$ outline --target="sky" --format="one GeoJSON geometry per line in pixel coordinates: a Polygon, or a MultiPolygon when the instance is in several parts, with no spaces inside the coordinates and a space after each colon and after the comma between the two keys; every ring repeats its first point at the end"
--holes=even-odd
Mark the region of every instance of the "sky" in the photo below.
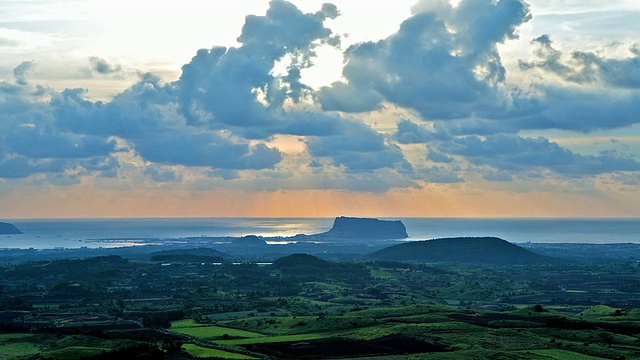
{"type": "Polygon", "coordinates": [[[388,217],[640,217],[640,2],[634,0],[593,1],[511,0],[474,0],[284,1],[0,0],[0,218],[203,217],[333,217],[338,215],[388,217]]]}

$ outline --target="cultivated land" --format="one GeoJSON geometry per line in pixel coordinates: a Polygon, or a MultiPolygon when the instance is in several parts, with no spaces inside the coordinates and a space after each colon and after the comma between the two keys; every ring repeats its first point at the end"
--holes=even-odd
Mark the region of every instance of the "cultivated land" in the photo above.
{"type": "Polygon", "coordinates": [[[472,264],[460,262],[389,261],[364,257],[347,261],[327,261],[311,255],[297,254],[275,259],[238,259],[213,251],[183,249],[128,258],[114,255],[82,259],[9,261],[0,266],[0,359],[121,359],[146,354],[153,358],[183,359],[198,358],[224,358],[235,359],[268,358],[472,359],[487,358],[522,359],[640,359],[640,263],[626,260],[567,261],[525,265],[472,264]]]}

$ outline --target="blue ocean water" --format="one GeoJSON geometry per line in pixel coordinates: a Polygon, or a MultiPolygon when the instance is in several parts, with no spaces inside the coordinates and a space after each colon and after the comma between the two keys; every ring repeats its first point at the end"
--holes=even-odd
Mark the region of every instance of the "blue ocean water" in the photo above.
{"type": "MultiPolygon", "coordinates": [[[[145,244],[153,241],[162,242],[171,239],[181,239],[188,242],[185,238],[206,236],[215,237],[231,236],[235,237],[252,234],[264,236],[291,236],[302,233],[311,234],[329,230],[333,222],[333,218],[173,218],[169,219],[54,219],[47,220],[33,219],[2,220],[14,224],[25,233],[20,235],[0,235],[0,248],[29,248],[44,249],[49,248],[114,247],[145,244]]],[[[402,218],[412,241],[445,237],[468,236],[496,236],[515,243],[533,242],[546,243],[640,243],[640,219],[491,219],[447,218],[402,218]]]]}

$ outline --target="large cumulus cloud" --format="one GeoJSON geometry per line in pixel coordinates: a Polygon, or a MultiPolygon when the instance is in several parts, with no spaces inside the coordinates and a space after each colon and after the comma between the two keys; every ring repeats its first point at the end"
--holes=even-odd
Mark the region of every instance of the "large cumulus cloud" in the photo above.
{"type": "MultiPolygon", "coordinates": [[[[31,82],[28,74],[38,63],[24,61],[15,68],[12,80],[0,83],[0,178],[21,178],[39,174],[53,183],[72,183],[83,176],[100,176],[115,179],[125,160],[147,180],[159,183],[184,182],[196,178],[247,189],[310,188],[333,188],[382,192],[394,187],[419,187],[424,183],[462,183],[478,178],[500,182],[515,181],[524,174],[550,174],[565,178],[592,177],[610,173],[622,178],[640,169],[635,155],[608,150],[586,156],[543,137],[530,137],[523,133],[530,130],[560,129],[585,133],[640,123],[640,78],[638,45],[628,47],[627,57],[611,58],[599,53],[576,50],[568,53],[559,50],[546,34],[533,39],[531,58],[522,60],[516,70],[526,81],[519,83],[508,73],[500,54],[499,45],[518,37],[518,28],[533,17],[524,0],[462,0],[455,6],[444,0],[420,0],[413,8],[413,15],[401,24],[396,33],[384,39],[352,45],[344,53],[343,80],[317,90],[304,83],[303,71],[314,65],[317,46],[337,46],[341,40],[326,24],[340,14],[336,7],[326,3],[317,12],[305,13],[287,1],[273,0],[264,15],[247,15],[236,46],[199,49],[175,81],[166,83],[158,75],[141,73],[138,81],[108,101],[89,101],[85,89],[67,89],[59,93],[31,82]],[[384,132],[364,120],[371,111],[387,116],[386,123],[397,123],[397,129],[384,132]],[[295,138],[304,149],[294,156],[277,148],[277,137],[295,138]],[[390,109],[400,109],[403,115],[396,116],[390,109]]],[[[89,60],[94,75],[117,76],[123,68],[96,55],[89,60]]],[[[215,185],[193,182],[205,189],[215,185]]]]}
{"type": "Polygon", "coordinates": [[[493,111],[500,103],[496,86],[504,81],[505,74],[496,45],[515,36],[517,27],[530,18],[528,7],[523,1],[507,0],[496,1],[464,0],[455,9],[447,2],[437,2],[439,6],[434,6],[429,2],[417,7],[419,12],[404,22],[397,33],[384,40],[354,45],[346,51],[343,75],[346,81],[323,89],[319,96],[323,106],[326,110],[357,111],[371,110],[381,106],[384,101],[415,109],[424,117],[444,119],[463,117],[473,113],[493,111]]]}
{"type": "Polygon", "coordinates": [[[190,63],[183,66],[181,77],[175,85],[179,93],[180,109],[190,123],[205,124],[213,128],[227,127],[240,128],[235,131],[245,131],[244,135],[258,137],[266,137],[278,131],[283,132],[288,125],[283,123],[296,120],[276,110],[281,109],[286,100],[299,101],[306,87],[300,83],[300,69],[310,65],[309,61],[304,61],[315,42],[328,39],[332,32],[322,24],[327,17],[333,17],[337,15],[332,7],[324,6],[322,11],[314,14],[305,14],[292,4],[282,1],[272,1],[265,16],[248,15],[238,40],[243,45],[237,48],[215,47],[209,50],[201,49],[190,63]],[[286,55],[301,61],[295,61],[288,67],[286,76],[277,76],[272,73],[275,63],[286,55]]]}
{"type": "Polygon", "coordinates": [[[0,82],[0,178],[24,178],[36,174],[61,174],[67,172],[87,171],[102,174],[119,166],[112,154],[119,151],[117,144],[108,136],[86,136],[62,129],[55,125],[53,110],[43,99],[53,94],[51,90],[42,86],[29,84],[26,77],[27,71],[34,66],[33,62],[23,62],[14,69],[14,80],[0,82]],[[91,164],[109,164],[109,168],[92,168],[91,164]]]}
{"type": "MultiPolygon", "coordinates": [[[[336,113],[320,111],[312,105],[315,95],[312,89],[301,82],[301,70],[313,65],[314,48],[322,44],[337,45],[338,39],[323,23],[339,15],[337,7],[326,3],[316,13],[304,13],[288,2],[277,0],[271,2],[266,14],[247,16],[238,41],[241,46],[228,48],[220,47],[199,50],[190,62],[182,67],[182,74],[176,82],[166,83],[154,74],[141,74],[138,82],[108,101],[92,101],[85,99],[85,89],[67,89],[59,93],[51,92],[46,99],[32,99],[12,104],[12,110],[21,115],[5,133],[12,135],[3,144],[3,177],[26,176],[36,173],[61,173],[73,167],[82,174],[99,173],[111,176],[118,165],[118,152],[140,157],[145,165],[144,175],[157,182],[180,181],[185,178],[170,168],[209,168],[211,174],[234,173],[221,179],[235,180],[238,176],[237,170],[273,170],[285,157],[280,150],[265,143],[278,134],[303,136],[310,155],[353,173],[364,172],[370,173],[386,168],[393,172],[411,170],[399,148],[365,124],[336,113]],[[40,107],[44,122],[27,121],[22,114],[40,107]],[[280,61],[288,64],[284,74],[276,73],[274,68],[280,61]]],[[[4,84],[7,97],[28,85],[26,75],[33,63],[27,62],[16,68],[14,84],[4,84]]],[[[118,73],[122,67],[109,63],[101,57],[91,57],[93,72],[105,75],[118,73]]],[[[336,186],[345,187],[346,181],[335,181],[336,186]]],[[[398,185],[413,183],[397,181],[398,185]]],[[[14,96],[24,100],[24,94],[14,96]]]]}

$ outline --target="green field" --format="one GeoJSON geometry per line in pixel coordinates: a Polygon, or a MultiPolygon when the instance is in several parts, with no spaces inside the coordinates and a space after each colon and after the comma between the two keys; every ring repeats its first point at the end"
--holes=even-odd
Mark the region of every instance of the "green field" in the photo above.
{"type": "Polygon", "coordinates": [[[264,343],[293,342],[291,341],[305,341],[310,340],[323,339],[331,336],[333,334],[312,333],[310,334],[287,335],[279,336],[272,336],[256,338],[251,338],[228,340],[214,340],[213,343],[223,345],[242,345],[264,343]]]}
{"type": "Polygon", "coordinates": [[[231,338],[250,338],[261,337],[265,335],[253,332],[218,326],[196,324],[193,326],[189,326],[189,322],[194,322],[191,320],[182,321],[176,322],[176,325],[172,324],[172,326],[169,330],[176,333],[183,334],[196,338],[201,339],[220,338],[227,334],[231,338]]]}
{"type": "Polygon", "coordinates": [[[202,347],[194,344],[186,344],[182,346],[185,350],[193,356],[199,358],[210,358],[233,359],[254,359],[256,358],[245,355],[216,349],[202,347]]]}
{"type": "Polygon", "coordinates": [[[28,356],[37,354],[41,351],[40,346],[37,345],[38,342],[35,335],[27,334],[0,334],[0,359],[11,359],[20,356],[28,356]]]}
{"type": "Polygon", "coordinates": [[[542,350],[533,350],[529,352],[548,357],[553,359],[562,360],[599,360],[607,358],[596,357],[559,349],[546,349],[542,350]]]}
{"type": "Polygon", "coordinates": [[[43,352],[42,355],[46,358],[60,359],[71,360],[79,360],[86,357],[90,357],[112,349],[107,348],[87,347],[80,346],[70,346],[62,349],[43,352]]]}
{"type": "Polygon", "coordinates": [[[192,319],[183,319],[185,320],[180,320],[171,322],[171,329],[184,328],[190,328],[202,326],[208,326],[208,324],[202,324],[198,323],[192,319]]]}
{"type": "Polygon", "coordinates": [[[282,265],[228,264],[214,267],[186,263],[163,267],[154,262],[130,261],[114,255],[95,259],[37,262],[0,267],[0,333],[0,360],[42,358],[62,360],[88,358],[104,352],[121,359],[143,356],[174,358],[293,358],[460,359],[640,359],[640,311],[637,300],[640,296],[639,264],[626,262],[588,265],[563,264],[540,267],[492,267],[356,262],[332,264],[305,256],[290,259],[289,269],[282,265]],[[46,289],[39,305],[27,301],[33,289],[46,289]]]}

